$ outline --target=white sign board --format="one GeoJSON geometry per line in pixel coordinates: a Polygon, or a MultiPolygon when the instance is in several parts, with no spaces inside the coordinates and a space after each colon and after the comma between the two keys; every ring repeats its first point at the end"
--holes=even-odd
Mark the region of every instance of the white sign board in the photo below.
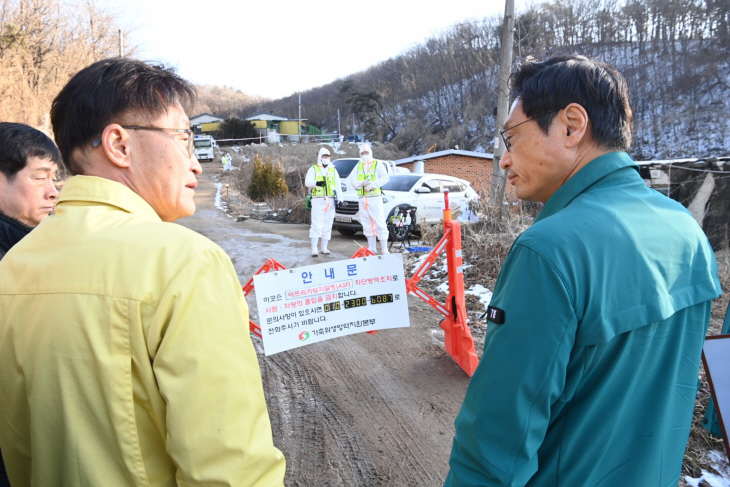
{"type": "Polygon", "coordinates": [[[704,342],[702,358],[710,387],[715,403],[715,410],[719,420],[728,457],[730,457],[730,439],[728,438],[730,418],[730,366],[728,366],[728,357],[730,357],[730,335],[717,335],[708,337],[704,342]]]}
{"type": "Polygon", "coordinates": [[[387,254],[355,259],[336,261],[255,275],[253,279],[265,356],[334,338],[362,332],[410,326],[402,254],[387,254]]]}

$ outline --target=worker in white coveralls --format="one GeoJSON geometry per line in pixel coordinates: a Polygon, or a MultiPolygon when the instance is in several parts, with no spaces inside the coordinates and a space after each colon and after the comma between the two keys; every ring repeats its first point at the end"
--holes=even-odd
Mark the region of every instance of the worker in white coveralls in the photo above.
{"type": "Polygon", "coordinates": [[[330,151],[323,147],[319,152],[316,165],[309,168],[305,180],[305,186],[311,189],[311,225],[309,234],[311,241],[312,256],[318,256],[318,241],[321,237],[321,254],[330,254],[328,243],[331,238],[331,232],[335,214],[335,205],[342,200],[340,179],[334,165],[330,164],[330,151]]]}
{"type": "Polygon", "coordinates": [[[364,235],[367,237],[369,250],[376,254],[376,238],[381,241],[381,254],[388,254],[388,231],[384,212],[381,187],[389,181],[389,175],[385,164],[372,158],[372,150],[369,144],[364,143],[361,147],[361,160],[351,173],[348,179],[351,186],[358,190],[359,200],[359,213],[364,235]]]}

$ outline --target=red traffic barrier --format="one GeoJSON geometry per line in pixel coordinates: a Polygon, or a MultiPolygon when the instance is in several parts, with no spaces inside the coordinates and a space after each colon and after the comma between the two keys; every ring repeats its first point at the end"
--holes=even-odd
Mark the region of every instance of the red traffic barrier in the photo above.
{"type": "MultiPolygon", "coordinates": [[[[264,264],[254,275],[269,272],[273,270],[285,270],[286,268],[275,260],[270,258],[264,264]]],[[[242,288],[245,297],[254,289],[253,275],[242,288]]],[[[261,338],[261,328],[254,321],[249,319],[250,325],[250,331],[261,338]]]]}
{"type": "Polygon", "coordinates": [[[406,290],[421,298],[446,317],[441,321],[440,326],[444,330],[445,348],[448,354],[471,377],[475,371],[478,364],[478,358],[475,351],[473,338],[467,323],[467,319],[464,288],[460,224],[452,219],[452,213],[449,207],[448,192],[445,193],[444,228],[444,235],[428,256],[415,272],[411,279],[406,280],[406,290]],[[449,292],[444,306],[416,285],[443,251],[446,251],[448,274],[449,292]]]}

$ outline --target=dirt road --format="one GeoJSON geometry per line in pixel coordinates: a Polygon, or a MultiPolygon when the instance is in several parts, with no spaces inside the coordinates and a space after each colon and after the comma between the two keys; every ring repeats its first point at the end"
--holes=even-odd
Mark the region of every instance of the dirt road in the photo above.
{"type": "MultiPolygon", "coordinates": [[[[453,422],[465,394],[468,378],[443,350],[443,334],[438,326],[441,315],[420,300],[409,296],[410,327],[379,331],[376,335],[360,334],[335,339],[265,357],[259,339],[252,336],[257,347],[275,442],[287,458],[286,486],[415,486],[441,486],[448,470],[448,458],[454,431],[453,422]]],[[[271,256],[288,268],[320,262],[309,255],[308,225],[264,223],[259,221],[236,222],[214,205],[216,189],[214,178],[218,165],[205,165],[196,197],[198,210],[194,216],[184,219],[180,223],[214,240],[230,255],[243,283],[271,256]]],[[[333,232],[330,259],[348,259],[366,240],[362,237],[345,237],[333,232]]],[[[249,299],[252,317],[256,317],[255,299],[249,299]]]]}

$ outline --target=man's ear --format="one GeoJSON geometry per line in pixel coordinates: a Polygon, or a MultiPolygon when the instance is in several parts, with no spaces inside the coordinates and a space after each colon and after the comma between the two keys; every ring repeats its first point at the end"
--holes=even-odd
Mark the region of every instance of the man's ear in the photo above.
{"type": "Polygon", "coordinates": [[[108,159],[116,166],[122,168],[129,168],[131,164],[131,143],[128,131],[118,124],[110,124],[105,127],[101,137],[101,145],[108,159]]]}
{"type": "Polygon", "coordinates": [[[565,125],[565,140],[566,148],[577,146],[588,132],[589,128],[589,119],[586,110],[580,105],[576,103],[571,103],[561,112],[561,120],[565,125]]]}

